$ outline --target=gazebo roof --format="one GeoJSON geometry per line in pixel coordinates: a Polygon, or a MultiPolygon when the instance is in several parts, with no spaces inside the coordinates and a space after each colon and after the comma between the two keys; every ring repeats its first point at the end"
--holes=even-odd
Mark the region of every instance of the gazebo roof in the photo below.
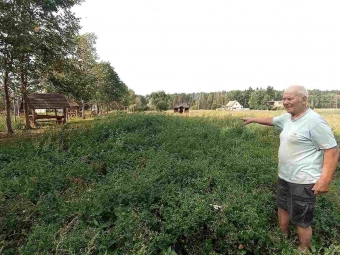
{"type": "Polygon", "coordinates": [[[79,104],[76,102],[72,101],[68,101],[71,108],[72,107],[79,107],[79,104]]]}
{"type": "Polygon", "coordinates": [[[47,94],[31,93],[33,94],[28,94],[28,105],[30,109],[57,109],[70,108],[70,104],[68,102],[66,98],[63,94],[47,94]]]}
{"type": "Polygon", "coordinates": [[[189,108],[189,105],[186,103],[180,103],[182,104],[178,104],[174,106],[174,108],[178,108],[182,107],[185,108],[189,108]]]}

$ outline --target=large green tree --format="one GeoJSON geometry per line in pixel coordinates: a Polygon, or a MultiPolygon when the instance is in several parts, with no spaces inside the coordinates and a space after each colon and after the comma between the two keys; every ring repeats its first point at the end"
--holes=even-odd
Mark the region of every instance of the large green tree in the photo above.
{"type": "Polygon", "coordinates": [[[169,99],[170,99],[168,95],[163,91],[157,91],[159,92],[154,92],[150,94],[149,98],[151,102],[151,104],[155,107],[157,111],[163,111],[168,109],[169,107],[169,99]]]}
{"type": "Polygon", "coordinates": [[[98,57],[95,46],[97,38],[94,33],[86,33],[88,34],[81,35],[76,38],[77,48],[75,58],[76,56],[75,62],[79,61],[78,62],[78,68],[80,76],[75,76],[74,84],[77,92],[77,94],[73,93],[76,98],[82,102],[82,118],[85,119],[85,102],[91,100],[95,96],[96,82],[96,76],[94,68],[96,64],[98,57]]]}
{"type": "Polygon", "coordinates": [[[98,115],[105,105],[107,110],[112,105],[118,106],[118,108],[125,103],[123,102],[128,95],[128,88],[121,80],[118,74],[114,69],[109,62],[97,62],[98,56],[95,46],[97,37],[92,33],[85,33],[87,34],[77,36],[75,40],[76,44],[75,54],[70,56],[62,62],[58,63],[49,77],[49,91],[53,91],[65,93],[76,100],[81,102],[83,108],[82,113],[83,113],[82,117],[85,118],[85,110],[84,112],[85,103],[96,104],[98,115]]]}
{"type": "Polygon", "coordinates": [[[48,91],[53,92],[65,93],[67,94],[76,100],[81,102],[82,108],[82,118],[85,118],[85,103],[96,97],[96,80],[102,78],[98,76],[95,68],[97,63],[95,62],[98,58],[95,47],[96,41],[96,36],[92,33],[88,33],[83,35],[79,35],[74,38],[75,45],[75,52],[63,59],[56,62],[51,69],[53,70],[49,73],[48,80],[48,91]]]}
{"type": "Polygon", "coordinates": [[[97,110],[100,110],[99,104],[106,105],[107,109],[110,103],[120,104],[123,102],[125,97],[129,97],[131,93],[133,96],[132,101],[134,98],[134,92],[129,90],[125,84],[121,80],[119,76],[109,62],[100,62],[95,66],[96,82],[95,86],[96,90],[95,96],[96,94],[97,110]]]}
{"type": "Polygon", "coordinates": [[[36,85],[39,85],[39,78],[43,76],[48,70],[52,62],[62,58],[71,53],[74,45],[73,37],[78,33],[79,27],[79,20],[77,20],[71,10],[73,6],[81,2],[80,0],[61,0],[57,1],[43,0],[13,0],[9,1],[1,1],[0,4],[0,52],[4,81],[8,82],[7,76],[10,74],[17,76],[20,81],[20,88],[24,104],[24,108],[26,123],[26,129],[30,128],[28,108],[27,105],[27,94],[30,90],[37,89],[36,85]]]}

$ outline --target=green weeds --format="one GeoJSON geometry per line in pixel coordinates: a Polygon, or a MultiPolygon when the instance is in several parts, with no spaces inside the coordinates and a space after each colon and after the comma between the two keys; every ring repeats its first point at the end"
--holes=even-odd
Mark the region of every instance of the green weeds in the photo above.
{"type": "MultiPolygon", "coordinates": [[[[116,114],[108,118],[95,120],[93,124],[79,127],[66,126],[54,129],[37,139],[23,140],[0,148],[0,251],[7,254],[294,254],[296,235],[293,231],[289,240],[284,239],[277,229],[277,221],[275,200],[278,135],[274,129],[252,126],[245,128],[240,120],[231,117],[220,119],[184,118],[164,115],[116,114]]],[[[315,254],[336,254],[339,248],[340,232],[339,200],[334,194],[340,194],[339,186],[334,184],[331,193],[319,198],[316,214],[313,248],[315,254]]],[[[334,183],[340,182],[338,176],[334,183]]]]}

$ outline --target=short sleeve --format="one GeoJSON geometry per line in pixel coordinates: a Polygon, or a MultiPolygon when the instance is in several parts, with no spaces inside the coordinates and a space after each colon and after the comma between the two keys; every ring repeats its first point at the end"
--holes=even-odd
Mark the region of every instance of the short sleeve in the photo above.
{"type": "Polygon", "coordinates": [[[337,143],[332,132],[330,127],[327,122],[323,121],[318,124],[310,131],[311,135],[311,139],[315,147],[319,150],[323,150],[332,148],[337,146],[337,143]]]}
{"type": "Polygon", "coordinates": [[[273,123],[277,129],[278,128],[279,130],[283,130],[284,124],[290,117],[290,114],[286,113],[285,114],[278,116],[274,117],[273,119],[273,123]]]}

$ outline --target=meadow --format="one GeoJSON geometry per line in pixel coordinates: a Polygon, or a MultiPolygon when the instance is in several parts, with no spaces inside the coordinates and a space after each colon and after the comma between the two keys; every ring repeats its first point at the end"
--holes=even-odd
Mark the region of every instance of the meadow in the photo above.
{"type": "MultiPolygon", "coordinates": [[[[284,238],[277,229],[275,197],[277,177],[277,151],[279,143],[278,132],[273,128],[254,125],[244,126],[239,117],[280,113],[267,111],[261,112],[239,112],[191,111],[188,115],[160,114],[134,114],[116,113],[104,118],[96,118],[85,125],[75,123],[49,128],[39,136],[29,137],[17,136],[9,143],[0,140],[0,254],[190,254],[298,254],[296,229],[291,227],[288,239],[284,238]]],[[[329,193],[318,197],[315,213],[314,233],[312,245],[312,254],[338,254],[340,250],[340,178],[338,170],[329,193]]],[[[332,126],[339,112],[322,112],[332,126]]],[[[338,125],[334,130],[338,133],[338,125]]]]}
{"type": "MultiPolygon", "coordinates": [[[[239,118],[246,117],[273,117],[278,116],[286,112],[283,110],[271,111],[265,110],[261,110],[239,111],[224,111],[202,110],[190,110],[189,114],[185,114],[182,116],[195,117],[220,118],[224,118],[230,116],[239,118]]],[[[332,128],[333,131],[340,134],[340,109],[313,109],[325,118],[332,128]]],[[[179,115],[171,111],[167,111],[168,114],[175,115],[179,115]]]]}

